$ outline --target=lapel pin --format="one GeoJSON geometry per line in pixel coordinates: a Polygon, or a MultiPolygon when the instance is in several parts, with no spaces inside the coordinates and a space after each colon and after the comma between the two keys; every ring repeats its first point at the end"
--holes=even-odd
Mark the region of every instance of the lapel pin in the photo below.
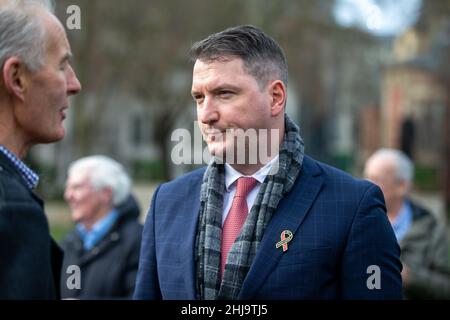
{"type": "Polygon", "coordinates": [[[283,232],[282,230],[280,237],[281,239],[282,240],[276,243],[276,248],[278,248],[282,247],[284,252],[288,250],[288,244],[292,239],[293,237],[293,233],[289,230],[284,230],[283,232]]]}

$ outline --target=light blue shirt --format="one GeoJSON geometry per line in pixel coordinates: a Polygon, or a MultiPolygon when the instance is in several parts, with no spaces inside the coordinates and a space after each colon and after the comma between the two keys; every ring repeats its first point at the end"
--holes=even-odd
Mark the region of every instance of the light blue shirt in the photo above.
{"type": "Polygon", "coordinates": [[[399,213],[396,218],[395,220],[392,224],[393,229],[398,242],[400,242],[403,238],[409,229],[412,223],[412,209],[410,205],[407,201],[404,201],[399,213]]]}
{"type": "Polygon", "coordinates": [[[83,224],[79,223],[75,226],[83,242],[83,246],[86,251],[91,250],[111,229],[117,220],[119,216],[119,212],[114,209],[108,213],[105,217],[98,221],[93,225],[92,229],[88,231],[86,227],[83,224]]]}

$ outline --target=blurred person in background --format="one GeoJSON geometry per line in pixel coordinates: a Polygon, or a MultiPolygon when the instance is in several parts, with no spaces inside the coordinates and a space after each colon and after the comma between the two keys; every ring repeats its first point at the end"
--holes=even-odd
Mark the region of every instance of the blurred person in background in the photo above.
{"type": "Polygon", "coordinates": [[[401,248],[401,259],[403,266],[402,275],[405,299],[450,299],[450,282],[448,246],[448,241],[445,226],[440,223],[433,214],[413,201],[408,196],[411,189],[414,173],[414,167],[412,162],[402,151],[394,149],[380,149],[366,160],[364,171],[365,178],[375,183],[382,189],[385,199],[388,217],[401,248]]]}
{"type": "Polygon", "coordinates": [[[76,229],[65,237],[62,244],[65,254],[63,271],[72,265],[79,266],[81,273],[80,289],[72,288],[67,284],[70,274],[62,272],[61,291],[62,298],[89,299],[126,299],[131,297],[133,292],[138,264],[142,227],[138,222],[139,210],[138,204],[131,194],[131,181],[125,172],[121,164],[105,156],[90,156],[76,161],[69,166],[68,175],[64,197],[70,207],[72,220],[76,222],[76,229]]]}
{"type": "Polygon", "coordinates": [[[70,64],[71,50],[64,28],[60,22],[54,15],[52,6],[46,1],[0,0],[0,299],[59,299],[59,286],[62,258],[62,252],[49,234],[48,222],[43,209],[43,202],[34,191],[38,184],[39,178],[23,161],[31,147],[37,144],[60,141],[66,133],[63,124],[69,104],[69,96],[77,94],[82,88],[70,64]]]}

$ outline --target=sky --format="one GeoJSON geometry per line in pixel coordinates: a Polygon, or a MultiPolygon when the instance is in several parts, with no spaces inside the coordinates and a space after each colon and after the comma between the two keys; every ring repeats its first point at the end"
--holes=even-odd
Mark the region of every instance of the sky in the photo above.
{"type": "Polygon", "coordinates": [[[415,23],[420,13],[421,0],[337,0],[334,10],[334,15],[337,23],[345,27],[355,26],[373,34],[379,36],[394,36],[402,32],[415,23]]]}

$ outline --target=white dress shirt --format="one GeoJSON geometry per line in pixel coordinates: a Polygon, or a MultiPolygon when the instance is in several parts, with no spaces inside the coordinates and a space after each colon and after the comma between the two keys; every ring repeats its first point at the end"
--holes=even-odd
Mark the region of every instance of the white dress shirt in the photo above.
{"type": "MultiPolygon", "coordinates": [[[[236,170],[231,166],[225,162],[225,183],[226,191],[224,195],[223,201],[223,205],[222,224],[223,225],[230,209],[232,205],[232,203],[236,190],[237,182],[238,178],[246,176],[236,170]]],[[[255,178],[258,182],[255,188],[248,193],[247,198],[247,204],[249,213],[255,201],[260,188],[266,177],[269,173],[274,163],[278,164],[278,155],[252,175],[246,177],[251,177],[255,178]]]]}

